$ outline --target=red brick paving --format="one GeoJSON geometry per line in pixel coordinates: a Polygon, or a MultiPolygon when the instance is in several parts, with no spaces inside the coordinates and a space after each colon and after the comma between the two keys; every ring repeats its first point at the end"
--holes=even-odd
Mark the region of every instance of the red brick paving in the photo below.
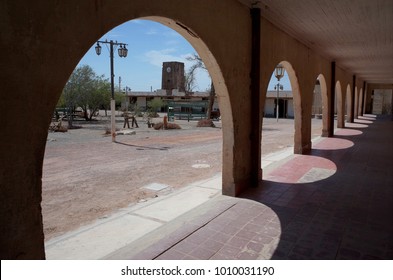
{"type": "Polygon", "coordinates": [[[222,200],[218,201],[210,217],[201,216],[200,221],[191,221],[183,226],[180,234],[176,231],[131,258],[170,259],[393,259],[393,129],[393,122],[386,119],[380,119],[373,121],[369,118],[347,126],[363,133],[351,133],[351,129],[339,130],[335,138],[326,138],[314,147],[310,156],[296,156],[269,175],[283,180],[281,182],[263,181],[258,188],[251,188],[242,194],[242,198],[227,198],[232,204],[222,200]],[[309,183],[296,183],[299,178],[312,167],[331,169],[336,168],[337,172],[329,178],[309,183]],[[220,208],[220,203],[228,204],[220,208]]]}

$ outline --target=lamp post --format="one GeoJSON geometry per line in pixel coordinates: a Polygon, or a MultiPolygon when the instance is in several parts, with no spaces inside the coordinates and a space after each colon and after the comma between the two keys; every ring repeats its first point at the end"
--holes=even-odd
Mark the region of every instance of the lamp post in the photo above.
{"type": "Polygon", "coordinates": [[[109,44],[110,46],[110,60],[111,82],[111,128],[112,142],[115,142],[116,133],[115,116],[115,109],[114,88],[114,56],[113,54],[114,50],[114,46],[120,46],[118,49],[118,55],[121,57],[126,57],[128,53],[128,49],[126,47],[127,44],[115,42],[114,43],[111,39],[108,43],[107,39],[106,41],[97,41],[97,45],[95,47],[96,54],[99,55],[101,54],[101,48],[100,43],[103,44],[109,44]]]}
{"type": "Polygon", "coordinates": [[[280,64],[279,63],[276,67],[275,72],[275,77],[276,77],[278,82],[276,86],[275,85],[275,89],[277,89],[277,93],[276,108],[276,117],[278,123],[279,113],[279,90],[284,88],[283,87],[279,82],[280,80],[284,75],[285,70],[284,67],[280,64]]]}

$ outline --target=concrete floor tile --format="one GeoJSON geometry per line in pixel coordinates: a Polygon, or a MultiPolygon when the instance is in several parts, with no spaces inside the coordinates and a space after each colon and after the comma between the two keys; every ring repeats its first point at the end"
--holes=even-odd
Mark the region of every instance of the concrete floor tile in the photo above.
{"type": "Polygon", "coordinates": [[[218,232],[217,234],[212,237],[211,238],[216,241],[221,243],[225,243],[230,239],[232,238],[232,235],[224,233],[225,232],[218,232]]]}
{"type": "Polygon", "coordinates": [[[241,249],[240,248],[236,248],[232,246],[228,245],[224,245],[218,252],[219,255],[221,255],[225,256],[229,259],[234,259],[241,251],[241,249]]]}
{"type": "Polygon", "coordinates": [[[174,246],[173,249],[175,249],[175,250],[185,254],[189,254],[192,251],[196,249],[197,245],[186,240],[184,240],[174,246]]]}
{"type": "Polygon", "coordinates": [[[213,196],[217,195],[217,191],[201,188],[190,188],[181,192],[155,203],[135,211],[135,213],[143,216],[158,219],[164,221],[169,221],[181,215],[207,201],[213,196]]]}
{"type": "Polygon", "coordinates": [[[233,247],[240,249],[244,248],[249,242],[249,240],[247,239],[242,238],[235,236],[234,236],[226,243],[229,244],[233,247]]]}
{"type": "Polygon", "coordinates": [[[247,251],[239,253],[236,257],[236,259],[241,260],[253,260],[257,259],[259,255],[255,252],[251,251],[247,251]]]}
{"type": "Polygon", "coordinates": [[[187,256],[186,255],[182,253],[175,250],[168,250],[156,258],[154,259],[159,260],[180,260],[187,256]]]}
{"type": "Polygon", "coordinates": [[[202,247],[198,247],[192,251],[187,255],[189,255],[196,258],[200,260],[206,260],[211,258],[211,257],[219,250],[215,251],[202,247]]]}
{"type": "Polygon", "coordinates": [[[151,231],[161,226],[161,223],[135,216],[129,215],[124,215],[119,218],[97,225],[85,231],[78,231],[72,234],[67,238],[58,241],[52,240],[46,244],[46,255],[47,259],[99,259],[112,252],[117,249],[121,248],[143,236],[147,232],[151,231]],[[136,227],[136,223],[141,226],[136,227]]]}

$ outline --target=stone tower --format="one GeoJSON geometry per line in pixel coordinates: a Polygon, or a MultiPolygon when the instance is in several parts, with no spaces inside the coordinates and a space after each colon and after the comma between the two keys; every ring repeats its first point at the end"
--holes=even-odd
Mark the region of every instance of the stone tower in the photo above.
{"type": "Polygon", "coordinates": [[[184,67],[184,63],[180,62],[163,62],[162,73],[162,89],[167,90],[168,94],[169,93],[174,89],[176,89],[180,92],[185,92],[185,84],[184,67]]]}

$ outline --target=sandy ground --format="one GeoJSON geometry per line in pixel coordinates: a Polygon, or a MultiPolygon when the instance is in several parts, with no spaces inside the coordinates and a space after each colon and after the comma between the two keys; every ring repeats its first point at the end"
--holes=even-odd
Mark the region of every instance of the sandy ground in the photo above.
{"type": "MultiPolygon", "coordinates": [[[[49,133],[43,167],[43,199],[42,204],[45,236],[47,240],[111,214],[119,209],[134,203],[142,203],[147,200],[185,186],[190,183],[212,177],[221,171],[222,131],[220,122],[215,122],[217,128],[198,128],[195,121],[175,121],[183,128],[179,130],[159,130],[149,129],[143,121],[139,120],[139,128],[135,128],[136,135],[117,136],[117,143],[112,143],[110,137],[104,135],[105,127],[109,127],[109,121],[102,119],[91,123],[80,121],[74,123],[83,127],[79,129],[70,130],[64,133],[49,133]],[[155,191],[143,188],[152,183],[169,185],[164,191],[155,191]]],[[[293,145],[294,124],[293,120],[285,119],[264,119],[262,153],[265,155],[293,145]]],[[[322,129],[322,120],[313,119],[312,137],[320,136],[322,129]]],[[[123,127],[120,117],[117,121],[117,128],[123,127]]]]}

